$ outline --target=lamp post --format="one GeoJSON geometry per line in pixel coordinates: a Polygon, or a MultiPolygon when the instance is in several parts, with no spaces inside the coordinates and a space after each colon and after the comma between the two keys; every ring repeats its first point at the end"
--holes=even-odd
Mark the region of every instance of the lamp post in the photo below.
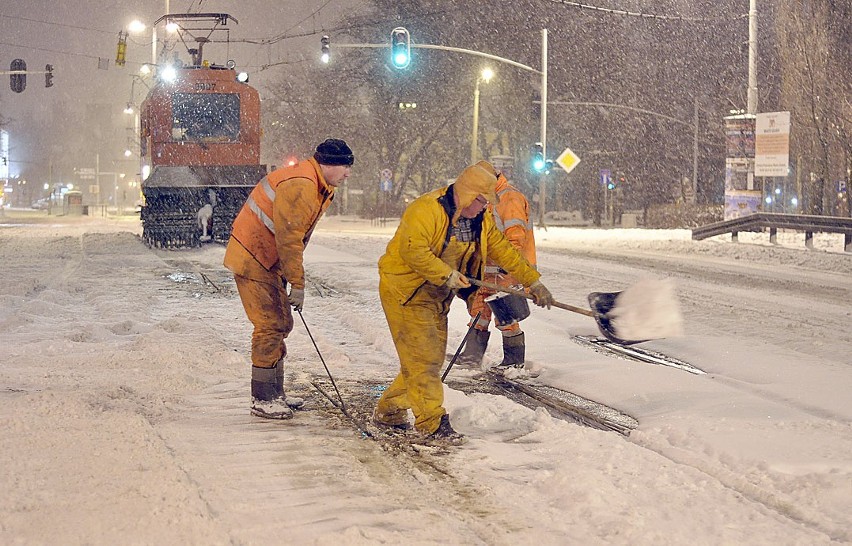
{"type": "Polygon", "coordinates": [[[472,135],[470,155],[470,164],[474,164],[477,160],[478,142],[479,101],[480,93],[480,83],[483,81],[487,83],[490,81],[494,74],[494,72],[489,68],[484,68],[481,72],[476,81],[474,92],[473,120],[472,129],[472,135]]]}
{"type": "MultiPolygon", "coordinates": [[[[548,95],[548,34],[547,29],[542,29],[541,34],[542,43],[541,54],[541,82],[540,86],[541,106],[540,129],[540,141],[542,144],[542,153],[545,160],[547,159],[547,117],[548,95]]],[[[540,216],[539,220],[540,224],[546,228],[545,222],[546,204],[546,174],[541,174],[539,182],[539,210],[540,216]]]]}

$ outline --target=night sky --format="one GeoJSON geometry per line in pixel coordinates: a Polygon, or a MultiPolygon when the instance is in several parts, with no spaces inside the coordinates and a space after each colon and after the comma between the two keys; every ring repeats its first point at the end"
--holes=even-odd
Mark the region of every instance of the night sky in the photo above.
{"type": "MultiPolygon", "coordinates": [[[[3,0],[0,10],[0,66],[7,71],[12,60],[18,58],[26,61],[28,70],[43,71],[47,63],[54,65],[53,87],[45,88],[44,74],[28,74],[26,90],[20,94],[10,91],[8,74],[0,86],[0,113],[10,137],[11,174],[44,176],[43,164],[48,156],[61,154],[69,139],[75,138],[75,128],[66,126],[67,120],[90,109],[115,111],[114,125],[121,125],[123,108],[131,100],[138,105],[144,97],[143,85],[136,85],[131,97],[133,78],[142,64],[151,60],[151,24],[168,10],[172,13],[202,12],[228,13],[240,23],[228,23],[230,44],[207,44],[203,56],[219,65],[232,58],[240,68],[251,72],[251,83],[263,93],[263,82],[279,76],[286,64],[273,66],[282,61],[301,62],[318,55],[319,41],[313,32],[334,23],[337,13],[353,3],[340,0],[318,2],[257,0],[225,1],[185,0],[166,2],[67,0],[60,1],[32,0],[21,2],[3,0]],[[118,35],[135,18],[149,25],[143,34],[130,36],[127,42],[127,64],[122,68],[114,65],[118,35]],[[247,44],[283,35],[308,34],[303,37],[284,39],[272,45],[247,44]],[[109,64],[107,70],[99,69],[99,59],[109,64]]],[[[188,63],[184,47],[178,44],[175,48],[188,63]]],[[[81,167],[90,167],[91,158],[80,158],[81,167]]],[[[101,155],[116,155],[113,150],[104,150],[101,155]]],[[[213,38],[225,39],[225,33],[217,33],[213,38]]]]}

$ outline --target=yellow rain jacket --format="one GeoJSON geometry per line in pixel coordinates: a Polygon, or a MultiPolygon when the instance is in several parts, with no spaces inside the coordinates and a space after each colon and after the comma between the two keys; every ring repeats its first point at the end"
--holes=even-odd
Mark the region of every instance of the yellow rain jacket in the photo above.
{"type": "MultiPolygon", "coordinates": [[[[379,261],[379,291],[383,307],[400,361],[400,373],[385,391],[377,404],[375,415],[378,420],[387,424],[400,424],[407,421],[407,409],[411,408],[415,416],[415,427],[426,435],[436,431],[445,412],[443,405],[443,386],[440,379],[440,369],[445,357],[447,340],[447,317],[453,292],[444,284],[453,270],[458,268],[465,275],[482,279],[487,258],[492,258],[527,287],[541,276],[513,247],[495,225],[491,214],[484,210],[476,224],[479,233],[473,243],[460,242],[451,236],[451,219],[458,216],[454,200],[454,184],[418,197],[404,212],[398,229],[379,261]]],[[[460,196],[459,209],[472,202],[475,196],[460,196]]]]}
{"type": "MultiPolygon", "coordinates": [[[[453,269],[441,260],[441,253],[446,244],[450,223],[450,217],[455,208],[452,202],[451,186],[422,195],[409,205],[402,217],[396,233],[387,246],[386,253],[378,260],[380,278],[396,296],[400,304],[404,305],[425,282],[440,286],[445,283],[453,269]]],[[[541,276],[514,248],[496,226],[492,214],[484,213],[482,221],[482,226],[475,263],[463,273],[482,280],[485,270],[485,257],[494,261],[517,278],[519,282],[528,287],[541,276]]]]}

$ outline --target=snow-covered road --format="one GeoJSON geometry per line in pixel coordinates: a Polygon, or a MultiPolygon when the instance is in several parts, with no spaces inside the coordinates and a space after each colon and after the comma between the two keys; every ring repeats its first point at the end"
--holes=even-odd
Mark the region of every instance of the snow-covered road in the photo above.
{"type": "MultiPolygon", "coordinates": [[[[559,301],[583,306],[588,291],[618,291],[646,277],[673,279],[684,311],[686,336],[642,344],[704,369],[705,375],[609,357],[573,342],[572,335],[597,333],[594,321],[577,313],[535,309],[527,321],[528,355],[540,381],[617,408],[640,421],[629,437],[568,423],[497,396],[446,389],[446,406],[469,443],[448,454],[385,452],[378,443],[361,438],[336,411],[310,390],[308,381],[326,374],[301,323],[288,341],[287,377],[294,390],[309,395],[308,409],[289,422],[271,423],[248,415],[249,327],[229,273],[221,266],[222,246],[175,252],[150,250],[140,243],[138,222],[48,219],[23,223],[8,215],[0,226],[0,526],[2,544],[519,544],[852,544],[852,331],[852,256],[837,251],[805,251],[799,241],[772,247],[755,234],[755,244],[691,240],[685,231],[551,229],[536,232],[543,279],[559,301]]],[[[388,383],[397,370],[397,360],[378,300],[376,262],[393,230],[347,219],[325,218],[308,249],[307,270],[311,284],[303,315],[344,395],[361,396],[388,383]]],[[[467,314],[459,301],[451,312],[450,352],[464,335],[467,314]]],[[[493,341],[486,359],[498,360],[501,350],[493,341]]],[[[836,249],[837,241],[825,239],[822,248],[836,249]]]]}

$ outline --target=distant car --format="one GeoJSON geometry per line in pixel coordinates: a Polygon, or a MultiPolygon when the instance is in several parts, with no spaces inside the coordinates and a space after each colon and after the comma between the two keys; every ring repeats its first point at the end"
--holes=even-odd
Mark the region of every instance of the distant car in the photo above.
{"type": "Polygon", "coordinates": [[[31,208],[38,210],[44,210],[49,208],[49,199],[43,198],[32,203],[31,208]]]}

